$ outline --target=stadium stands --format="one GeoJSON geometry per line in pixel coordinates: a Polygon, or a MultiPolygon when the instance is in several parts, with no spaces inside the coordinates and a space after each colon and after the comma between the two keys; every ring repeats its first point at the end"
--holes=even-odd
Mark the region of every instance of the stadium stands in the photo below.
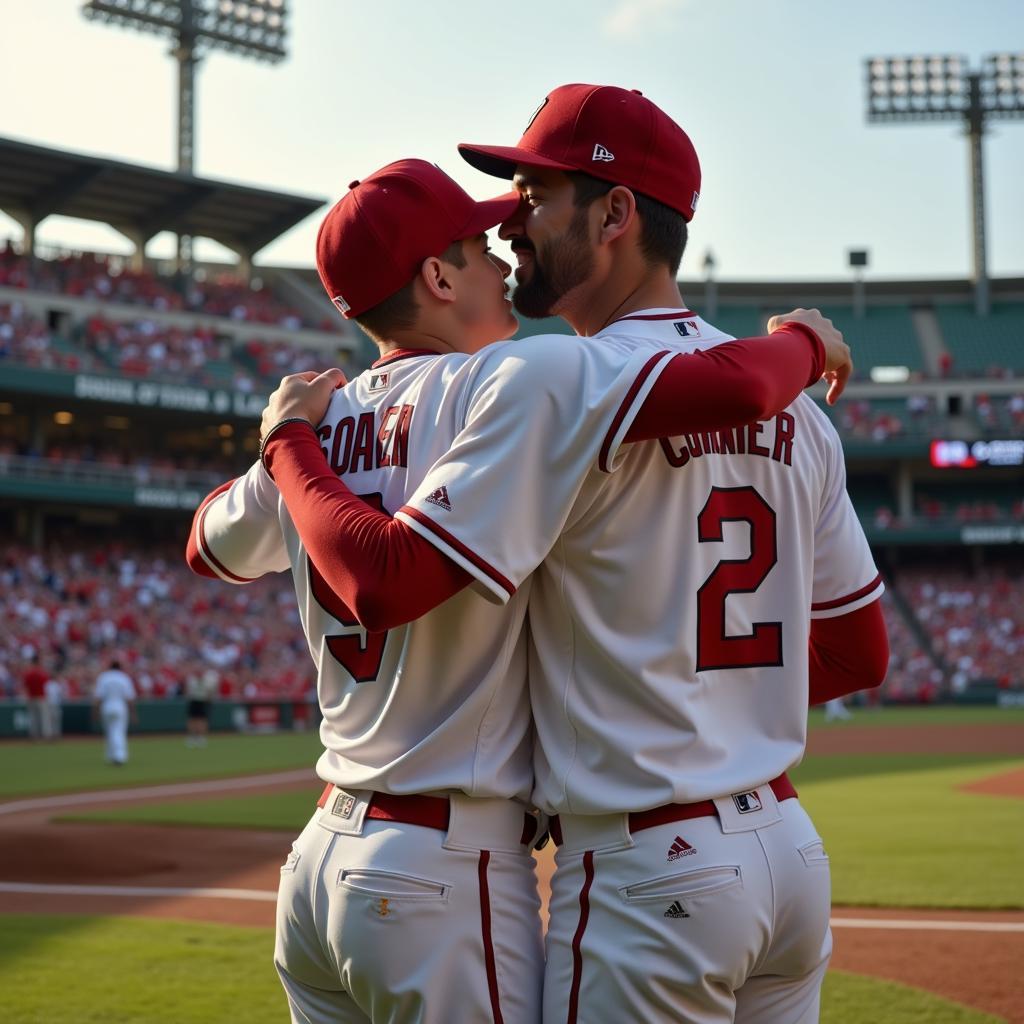
{"type": "Polygon", "coordinates": [[[330,330],[338,329],[337,319],[324,319],[316,323],[309,322],[301,313],[280,301],[257,280],[250,285],[230,274],[219,274],[211,278],[201,270],[191,279],[160,275],[151,270],[133,271],[122,257],[90,253],[63,254],[53,259],[29,259],[19,254],[8,240],[0,244],[0,285],[146,307],[163,311],[192,311],[243,322],[275,325],[293,331],[304,326],[330,330]]]}
{"type": "Polygon", "coordinates": [[[988,316],[979,317],[970,306],[958,304],[945,305],[937,304],[935,309],[947,348],[952,358],[949,375],[968,375],[1000,378],[1024,376],[1024,303],[1006,303],[994,304],[988,316]]]}
{"type": "Polygon", "coordinates": [[[932,565],[903,571],[900,575],[899,585],[920,625],[928,634],[935,651],[948,665],[953,692],[961,692],[974,681],[993,680],[1003,687],[1021,683],[1024,678],[1024,577],[1010,568],[990,567],[971,573],[962,569],[932,565]]]}
{"type": "Polygon", "coordinates": [[[944,695],[946,688],[944,673],[927,650],[916,632],[901,614],[893,597],[891,581],[887,581],[887,589],[882,598],[882,604],[888,630],[890,651],[889,668],[881,690],[881,697],[887,701],[902,703],[929,703],[944,695]]]}
{"type": "Polygon", "coordinates": [[[906,366],[914,377],[924,376],[926,371],[923,354],[914,327],[909,304],[894,306],[870,306],[863,317],[855,316],[852,307],[841,306],[823,307],[821,311],[841,328],[856,357],[856,375],[861,378],[868,376],[871,368],[878,366],[906,366]]]}
{"type": "Polygon", "coordinates": [[[301,631],[290,578],[276,575],[241,588],[195,576],[184,565],[183,550],[134,547],[105,548],[83,545],[73,549],[53,548],[42,552],[14,545],[0,551],[0,611],[5,627],[0,638],[0,695],[15,697],[24,666],[38,650],[45,669],[67,684],[70,699],[88,698],[96,676],[117,655],[146,697],[179,696],[189,675],[215,668],[220,678],[220,695],[230,697],[304,699],[315,677],[309,651],[301,631]]]}

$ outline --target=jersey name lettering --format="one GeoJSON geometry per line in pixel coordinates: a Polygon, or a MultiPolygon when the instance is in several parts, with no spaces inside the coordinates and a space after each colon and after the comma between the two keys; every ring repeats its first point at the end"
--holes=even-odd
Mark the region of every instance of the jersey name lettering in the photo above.
{"type": "Polygon", "coordinates": [[[787,412],[780,412],[772,420],[756,421],[741,427],[683,435],[681,439],[661,439],[660,444],[667,461],[673,468],[682,468],[692,460],[707,455],[757,455],[791,466],[793,445],[795,438],[795,418],[787,412]],[[775,437],[765,436],[766,428],[774,428],[767,432],[775,437]]]}
{"type": "Polygon", "coordinates": [[[324,453],[333,471],[338,475],[392,466],[406,468],[408,464],[409,434],[414,405],[387,406],[382,412],[378,428],[374,411],[363,412],[357,416],[344,416],[333,426],[324,423],[318,430],[324,453]]]}

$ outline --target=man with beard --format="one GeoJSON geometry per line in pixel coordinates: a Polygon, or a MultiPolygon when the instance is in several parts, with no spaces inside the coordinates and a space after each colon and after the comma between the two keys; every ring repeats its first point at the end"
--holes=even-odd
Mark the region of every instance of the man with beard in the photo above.
{"type": "MultiPolygon", "coordinates": [[[[638,92],[575,84],[552,92],[517,147],[461,147],[481,169],[512,178],[524,202],[502,228],[519,258],[517,307],[532,315],[561,314],[586,341],[545,339],[496,346],[460,367],[451,384],[461,403],[462,432],[393,518],[361,506],[329,472],[309,427],[289,426],[272,435],[263,454],[309,552],[350,606],[372,609],[373,628],[383,629],[425,612],[471,583],[504,602],[532,572],[530,690],[536,729],[534,800],[549,814],[559,851],[553,883],[544,1002],[545,1021],[813,1021],[830,950],[828,860],[786,774],[804,752],[807,699],[878,684],[887,665],[887,643],[878,601],[882,584],[846,493],[841,446],[828,421],[806,396],[740,428],[716,423],[650,444],[623,445],[652,387],[698,352],[728,357],[732,341],[682,304],[674,278],[701,187],[696,153],[684,132],[638,92]],[[572,428],[594,401],[581,350],[605,360],[627,352],[647,357],[592,450],[572,428]],[[430,548],[449,560],[424,574],[430,548]]],[[[316,421],[325,388],[292,379],[271,399],[263,427],[287,413],[316,421]]],[[[837,373],[829,393],[833,401],[845,379],[837,373]]]]}
{"type": "MultiPolygon", "coordinates": [[[[468,587],[440,604],[432,588],[449,586],[452,569],[445,556],[425,544],[424,586],[389,594],[387,614],[402,618],[402,627],[374,632],[375,610],[364,602],[348,607],[336,587],[337,564],[309,527],[308,516],[329,525],[331,512],[310,488],[292,516],[262,464],[256,463],[246,475],[213,491],[196,513],[186,555],[194,572],[240,584],[271,571],[292,570],[303,628],[316,664],[324,748],[316,770],[328,785],[281,873],[275,960],[295,1021],[410,1024],[534,1023],[539,1019],[543,966],[539,903],[530,848],[538,823],[527,811],[533,780],[524,629],[528,587],[500,605],[468,587]],[[431,601],[439,607],[422,617],[414,609],[431,601]]],[[[490,254],[484,229],[512,216],[520,202],[516,194],[477,204],[435,165],[403,159],[355,183],[324,219],[317,240],[317,267],[332,302],[378,344],[381,358],[347,387],[335,391],[339,371],[329,371],[312,383],[292,381],[323,396],[316,421],[290,422],[293,411],[273,400],[263,439],[266,465],[286,478],[289,446],[310,445],[324,480],[347,485],[387,511],[401,507],[462,427],[461,390],[450,386],[474,353],[517,328],[504,283],[512,267],[490,254]]],[[[784,407],[821,368],[847,365],[847,346],[819,315],[796,314],[818,326],[826,344],[800,327],[734,345],[733,360],[716,353],[685,357],[686,373],[665,372],[651,391],[670,418],[637,414],[626,440],[657,437],[667,429],[696,427],[706,410],[732,424],[784,407]]],[[[563,432],[589,461],[648,355],[626,346],[592,351],[579,339],[564,339],[559,368],[565,385],[574,371],[588,398],[563,432]]],[[[443,488],[432,500],[443,508],[443,488]]]]}

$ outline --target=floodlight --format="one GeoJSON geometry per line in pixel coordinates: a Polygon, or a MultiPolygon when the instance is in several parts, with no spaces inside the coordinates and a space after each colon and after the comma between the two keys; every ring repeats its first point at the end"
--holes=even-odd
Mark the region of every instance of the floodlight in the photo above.
{"type": "MultiPolygon", "coordinates": [[[[195,72],[199,61],[206,52],[219,49],[247,58],[276,63],[286,57],[287,7],[285,0],[85,0],[81,11],[86,17],[103,23],[162,35],[172,40],[171,54],[178,61],[179,77],[178,104],[178,169],[190,173],[194,165],[194,142],[195,72]]],[[[190,257],[189,239],[179,236],[179,264],[188,264],[190,257]]]]}
{"type": "Polygon", "coordinates": [[[868,58],[865,62],[867,81],[867,120],[873,123],[959,121],[964,124],[969,141],[971,162],[974,269],[976,308],[980,314],[988,311],[988,282],[986,266],[982,151],[981,141],[988,118],[1024,118],[1024,53],[1000,53],[984,57],[981,72],[971,72],[966,58],[959,55],[923,55],[868,58]]]}

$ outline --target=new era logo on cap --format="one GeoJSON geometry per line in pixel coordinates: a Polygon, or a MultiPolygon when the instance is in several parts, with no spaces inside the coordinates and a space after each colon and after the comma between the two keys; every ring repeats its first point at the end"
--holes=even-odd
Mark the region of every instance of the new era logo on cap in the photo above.
{"type": "Polygon", "coordinates": [[[701,184],[699,160],[690,138],[669,116],[637,90],[575,82],[552,89],[515,146],[460,144],[459,151],[468,162],[486,173],[512,180],[520,167],[538,167],[561,171],[582,171],[655,200],[680,213],[687,222],[694,216],[701,184]]]}

